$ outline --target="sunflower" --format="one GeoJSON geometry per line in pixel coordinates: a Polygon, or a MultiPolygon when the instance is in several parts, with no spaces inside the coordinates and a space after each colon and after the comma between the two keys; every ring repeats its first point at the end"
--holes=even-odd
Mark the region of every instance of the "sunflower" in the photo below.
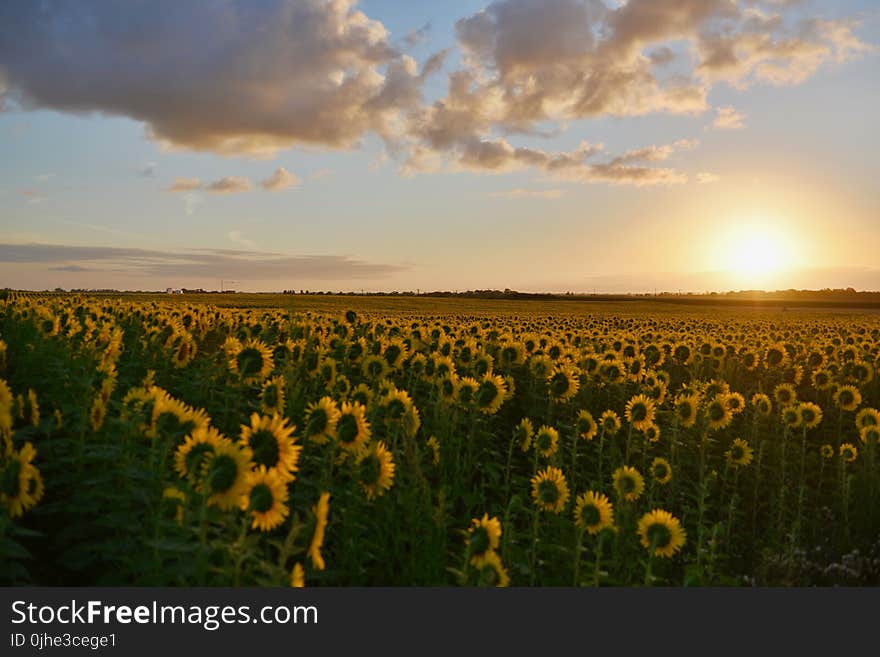
{"type": "Polygon", "coordinates": [[[697,415],[698,402],[696,397],[692,395],[680,395],[675,399],[674,410],[675,417],[681,427],[686,428],[692,427],[696,423],[697,415]]]}
{"type": "Polygon", "coordinates": [[[592,535],[597,534],[604,529],[614,527],[614,517],[613,506],[606,495],[592,491],[587,491],[577,497],[574,515],[575,523],[578,527],[592,535]]]}
{"type": "Polygon", "coordinates": [[[192,336],[188,333],[184,333],[178,335],[176,340],[172,343],[171,361],[174,368],[182,368],[189,364],[194,359],[197,352],[197,346],[192,336]]]}
{"type": "Polygon", "coordinates": [[[644,429],[643,434],[648,441],[652,443],[655,443],[659,441],[661,433],[660,429],[658,425],[652,423],[644,429]]]}
{"type": "Polygon", "coordinates": [[[487,372],[480,383],[475,396],[475,402],[478,410],[487,415],[493,415],[499,410],[505,399],[507,390],[506,384],[504,380],[501,376],[492,374],[487,372]]]}
{"type": "Polygon", "coordinates": [[[371,428],[366,416],[366,407],[356,402],[342,402],[339,419],[336,426],[336,435],[338,444],[345,450],[351,452],[357,452],[370,441],[371,433],[371,428]]]}
{"type": "Polygon", "coordinates": [[[490,518],[486,513],[481,519],[473,518],[468,530],[467,543],[467,548],[469,559],[469,563],[479,569],[483,567],[487,554],[498,549],[502,532],[501,524],[497,517],[490,518]]]}
{"type": "Polygon", "coordinates": [[[732,415],[727,405],[726,400],[727,395],[724,393],[719,393],[712,398],[705,408],[705,413],[708,421],[707,426],[710,431],[722,429],[728,426],[732,419],[732,415]]]}
{"type": "Polygon", "coordinates": [[[43,483],[39,471],[32,463],[37,453],[31,442],[26,442],[19,451],[9,449],[4,460],[5,464],[0,472],[0,503],[6,510],[10,517],[15,518],[20,516],[38,503],[44,491],[43,483]]]}
{"type": "Polygon", "coordinates": [[[427,439],[426,443],[431,450],[432,456],[432,461],[434,465],[439,465],[440,461],[440,441],[434,436],[432,436],[427,439]]]}
{"type": "Polygon", "coordinates": [[[386,360],[380,356],[374,354],[370,354],[363,358],[361,362],[361,373],[368,381],[377,381],[387,376],[391,369],[386,360]]]}
{"type": "Polygon", "coordinates": [[[0,434],[7,436],[11,435],[13,422],[12,411],[13,394],[6,381],[0,378],[0,434]]]}
{"type": "Polygon", "coordinates": [[[859,430],[859,435],[860,439],[863,444],[880,444],[880,426],[865,426],[859,430]]]}
{"type": "Polygon", "coordinates": [[[332,397],[324,396],[319,401],[310,403],[306,408],[304,423],[304,437],[308,438],[317,444],[324,444],[336,436],[337,423],[340,417],[340,411],[332,397]]]}
{"type": "Polygon", "coordinates": [[[834,401],[839,408],[845,411],[855,411],[862,402],[861,394],[856,387],[849,385],[839,386],[833,396],[834,401]]]}
{"type": "Polygon", "coordinates": [[[290,586],[293,588],[301,588],[305,587],[305,576],[304,569],[301,563],[297,561],[291,571],[290,580],[290,586]]]}
{"type": "Polygon", "coordinates": [[[285,407],[285,380],[283,376],[279,375],[268,380],[263,384],[260,395],[261,409],[262,412],[269,415],[283,415],[285,407]]]}
{"type": "Polygon", "coordinates": [[[856,460],[858,455],[858,450],[855,446],[850,443],[844,443],[840,445],[839,452],[844,461],[848,462],[852,462],[856,460]]]}
{"type": "Polygon", "coordinates": [[[544,458],[548,458],[554,454],[558,448],[558,442],[559,438],[558,431],[554,428],[543,424],[535,433],[533,441],[535,448],[544,458]]]}
{"type": "Polygon", "coordinates": [[[558,366],[550,374],[547,379],[548,389],[549,395],[552,400],[558,403],[565,403],[576,395],[580,386],[580,380],[576,373],[569,366],[558,366]]]}
{"type": "Polygon", "coordinates": [[[316,524],[308,552],[308,554],[313,566],[319,571],[325,569],[325,563],[321,552],[328,520],[330,492],[325,491],[320,495],[318,503],[313,509],[316,519],[316,524]]]}
{"type": "Polygon", "coordinates": [[[672,479],[672,469],[670,463],[665,459],[661,457],[655,457],[651,463],[649,471],[652,477],[658,484],[663,485],[667,484],[672,479]]]}
{"type": "Polygon", "coordinates": [[[365,384],[361,383],[353,389],[350,395],[350,399],[353,403],[357,403],[367,408],[369,408],[372,403],[374,396],[374,394],[371,388],[365,384]]]}
{"type": "Polygon", "coordinates": [[[880,426],[880,411],[873,408],[863,408],[857,413],[855,420],[855,425],[857,429],[861,430],[867,427],[873,427],[880,426]]]}
{"type": "Polygon", "coordinates": [[[204,464],[210,459],[219,445],[228,441],[215,427],[199,427],[185,438],[183,443],[176,448],[174,466],[176,471],[181,478],[185,478],[195,483],[202,472],[204,464]]]}
{"type": "Polygon", "coordinates": [[[653,423],[656,411],[654,401],[650,398],[641,394],[632,397],[627,403],[625,409],[625,416],[627,420],[636,430],[640,431],[644,430],[653,423]]]}
{"type": "Polygon", "coordinates": [[[609,436],[613,436],[621,429],[621,422],[618,414],[611,409],[604,411],[600,417],[600,425],[605,435],[609,436]]]}
{"type": "Polygon", "coordinates": [[[766,417],[770,416],[772,412],[772,403],[768,395],[761,393],[756,393],[751,397],[751,402],[753,406],[760,415],[766,417]]]}
{"type": "Polygon", "coordinates": [[[799,405],[790,405],[785,407],[781,411],[781,420],[784,425],[790,429],[795,429],[801,426],[803,422],[803,419],[801,414],[799,405]]]}
{"type": "Polygon", "coordinates": [[[791,405],[797,401],[797,393],[793,384],[789,383],[781,383],[775,387],[773,393],[775,401],[781,406],[791,405]]]}
{"type": "Polygon", "coordinates": [[[368,500],[372,500],[383,495],[385,491],[390,489],[393,483],[395,468],[391,452],[387,448],[384,442],[380,441],[372,444],[368,449],[361,452],[357,460],[359,482],[367,496],[368,500]]]}
{"type": "Polygon", "coordinates": [[[253,338],[234,346],[234,350],[229,357],[228,364],[231,371],[240,375],[245,383],[257,383],[267,378],[274,368],[272,352],[264,342],[253,338]]]}
{"type": "Polygon", "coordinates": [[[821,368],[814,372],[812,376],[813,385],[816,390],[823,391],[828,390],[832,387],[834,382],[831,374],[829,370],[825,368],[821,368]]]}
{"type": "MultiPolygon", "coordinates": [[[[33,389],[29,389],[26,399],[27,414],[27,418],[31,425],[35,427],[39,426],[40,416],[40,411],[36,393],[33,389]]],[[[115,381],[115,379],[106,379],[105,383],[108,381],[115,381]]]]}
{"type": "Polygon", "coordinates": [[[764,358],[765,365],[769,368],[782,368],[788,363],[788,354],[784,345],[778,344],[774,344],[769,346],[766,350],[764,358]]]}
{"type": "Polygon", "coordinates": [[[674,346],[672,350],[672,357],[681,365],[686,366],[691,363],[693,356],[693,350],[688,344],[680,343],[674,346]]]}
{"type": "Polygon", "coordinates": [[[99,394],[94,400],[89,413],[90,424],[93,431],[99,431],[103,424],[106,416],[106,406],[105,402],[99,394]]]}
{"type": "Polygon", "coordinates": [[[745,400],[742,394],[735,392],[729,392],[726,397],[725,400],[728,410],[734,415],[741,413],[745,407],[745,400]]]}
{"type": "Polygon", "coordinates": [[[667,511],[659,509],[654,510],[642,516],[638,523],[638,532],[641,544],[654,556],[663,557],[671,557],[684,546],[686,539],[686,532],[681,526],[680,521],[667,511]]]}
{"type": "Polygon", "coordinates": [[[470,407],[474,405],[477,392],[479,388],[479,383],[475,378],[464,376],[458,379],[455,392],[455,398],[459,405],[465,408],[470,407]]]}
{"type": "Polygon", "coordinates": [[[636,469],[629,466],[622,466],[615,470],[612,476],[614,487],[618,495],[626,501],[635,501],[640,497],[644,490],[645,486],[643,477],[636,469]]]}
{"type": "Polygon", "coordinates": [[[500,556],[495,551],[491,551],[486,554],[481,567],[479,567],[479,585],[485,586],[507,587],[511,581],[508,572],[503,566],[500,556]]]}
{"type": "Polygon", "coordinates": [[[252,452],[252,456],[255,466],[263,466],[268,470],[275,470],[283,481],[293,481],[302,447],[294,444],[295,440],[292,435],[296,427],[288,425],[286,419],[278,415],[268,416],[252,413],[249,425],[241,425],[240,432],[240,442],[252,452]]]}
{"type": "Polygon", "coordinates": [[[799,406],[801,417],[805,428],[810,429],[817,427],[822,422],[823,413],[821,409],[818,405],[811,402],[802,402],[799,406]]]}
{"type": "Polygon", "coordinates": [[[457,393],[458,377],[446,375],[446,376],[435,378],[433,384],[437,391],[440,401],[451,404],[455,401],[457,393]]]}
{"type": "Polygon", "coordinates": [[[178,400],[173,398],[164,391],[156,387],[152,389],[156,400],[152,408],[152,421],[150,427],[146,433],[151,438],[166,438],[175,443],[183,439],[197,428],[206,427],[210,424],[210,419],[203,409],[195,410],[178,400]]]}
{"type": "Polygon", "coordinates": [[[251,450],[242,445],[226,440],[218,444],[202,466],[203,472],[199,482],[199,490],[208,496],[208,506],[216,506],[224,511],[234,508],[239,501],[247,486],[247,476],[251,469],[251,450]]]}
{"type": "Polygon", "coordinates": [[[834,448],[829,444],[823,444],[820,448],[820,456],[825,459],[829,459],[833,458],[834,454],[834,448]]]}
{"type": "Polygon", "coordinates": [[[735,468],[743,466],[747,466],[753,461],[753,450],[747,442],[737,437],[725,454],[726,459],[731,466],[735,468]]]}
{"type": "Polygon", "coordinates": [[[172,512],[178,525],[182,525],[184,516],[184,508],[186,497],[183,491],[176,487],[172,486],[168,486],[163,490],[162,501],[164,508],[172,512]]]}
{"type": "Polygon", "coordinates": [[[537,379],[547,381],[551,376],[555,367],[553,359],[546,355],[540,354],[535,354],[529,360],[529,369],[534,377],[537,379]]]}
{"type": "Polygon", "coordinates": [[[564,509],[569,497],[569,489],[564,475],[560,469],[551,466],[540,471],[531,479],[532,487],[532,496],[539,509],[558,514],[564,509]]]}
{"type": "Polygon", "coordinates": [[[519,444],[522,451],[524,452],[529,450],[531,445],[534,430],[532,422],[527,418],[523,418],[513,430],[513,440],[519,444]]]}
{"type": "Polygon", "coordinates": [[[264,532],[270,531],[281,524],[289,514],[289,509],[286,504],[289,494],[286,481],[274,469],[270,470],[261,465],[247,475],[245,491],[241,496],[239,505],[242,510],[248,512],[252,520],[251,527],[264,532]]]}
{"type": "Polygon", "coordinates": [[[575,430],[578,436],[583,440],[590,441],[595,437],[598,432],[598,426],[594,420],[592,414],[586,410],[580,410],[575,421],[575,430]]]}

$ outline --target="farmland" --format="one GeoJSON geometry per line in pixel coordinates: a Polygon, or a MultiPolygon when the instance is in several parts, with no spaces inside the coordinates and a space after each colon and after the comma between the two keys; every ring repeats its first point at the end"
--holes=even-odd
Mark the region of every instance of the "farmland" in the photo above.
{"type": "Polygon", "coordinates": [[[104,295],[8,293],[0,304],[0,581],[12,584],[406,586],[880,585],[880,482],[876,453],[880,447],[880,319],[875,312],[694,307],[646,301],[601,302],[277,295],[104,295]]]}

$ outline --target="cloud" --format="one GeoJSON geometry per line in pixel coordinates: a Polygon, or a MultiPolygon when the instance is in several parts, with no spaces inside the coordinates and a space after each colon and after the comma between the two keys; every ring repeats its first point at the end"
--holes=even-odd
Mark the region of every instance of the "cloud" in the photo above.
{"type": "Polygon", "coordinates": [[[514,189],[489,193],[489,198],[508,199],[539,198],[544,199],[555,199],[564,196],[564,191],[559,189],[537,190],[531,190],[520,188],[514,188],[514,189]]]}
{"type": "Polygon", "coordinates": [[[729,107],[720,107],[716,109],[716,116],[712,124],[714,128],[719,129],[730,130],[741,129],[745,127],[744,121],[746,117],[736,109],[728,106],[729,107]]]}
{"type": "Polygon", "coordinates": [[[197,178],[185,178],[179,177],[165,190],[169,192],[187,192],[196,190],[200,188],[201,184],[200,180],[197,178]]]}
{"type": "MultiPolygon", "coordinates": [[[[173,1],[131,3],[122,21],[111,3],[94,0],[80,2],[9,0],[0,4],[0,103],[78,113],[97,112],[125,116],[146,124],[147,133],[167,148],[264,157],[299,144],[334,149],[358,147],[367,135],[378,135],[404,175],[445,168],[496,172],[528,167],[590,181],[682,181],[683,175],[673,169],[608,161],[588,167],[582,150],[556,154],[515,140],[562,132],[573,120],[658,114],[699,116],[710,109],[707,98],[714,85],[724,82],[743,90],[755,84],[798,84],[823,67],[878,51],[858,38],[856,20],[817,18],[809,7],[785,0],[739,2],[735,0],[498,0],[454,23],[456,62],[447,73],[445,90],[425,99],[425,79],[445,69],[446,49],[420,63],[393,45],[385,26],[358,9],[355,0],[173,1]]],[[[401,38],[406,47],[416,46],[428,34],[428,25],[401,38]]]]}
{"type": "Polygon", "coordinates": [[[313,181],[317,181],[325,179],[329,177],[333,174],[332,170],[328,168],[321,168],[309,174],[308,179],[313,181]]]}
{"type": "Polygon", "coordinates": [[[25,198],[28,204],[36,204],[41,203],[46,200],[47,197],[40,190],[32,189],[24,189],[19,192],[21,196],[25,198]]]}
{"type": "Polygon", "coordinates": [[[46,108],[75,113],[99,112],[129,117],[145,123],[151,136],[169,147],[232,154],[268,155],[298,143],[338,148],[352,148],[367,132],[391,137],[398,112],[418,101],[418,76],[405,57],[389,44],[386,27],[356,9],[354,0],[274,0],[262,2],[198,0],[130,3],[123,20],[113,4],[97,0],[79,2],[10,0],[0,3],[0,61],[7,94],[26,108],[46,108]]]}
{"type": "Polygon", "coordinates": [[[253,189],[253,185],[249,178],[238,176],[227,176],[204,186],[205,190],[211,193],[225,194],[249,191],[253,189]]]}
{"type": "Polygon", "coordinates": [[[429,21],[419,28],[409,31],[404,38],[404,42],[407,48],[412,48],[429,40],[431,29],[431,23],[429,21]]]}
{"type": "Polygon", "coordinates": [[[257,250],[258,246],[251,240],[244,238],[242,232],[238,230],[232,230],[227,233],[227,237],[233,242],[250,250],[257,250]]]}
{"type": "Polygon", "coordinates": [[[84,267],[77,265],[64,265],[66,266],[49,267],[47,270],[57,272],[69,272],[73,273],[78,272],[91,272],[102,271],[99,269],[84,267]]]}
{"type": "Polygon", "coordinates": [[[153,162],[148,162],[142,166],[137,169],[137,174],[144,177],[153,178],[156,176],[157,167],[157,163],[153,162]]]}
{"type": "Polygon", "coordinates": [[[720,180],[719,176],[715,174],[707,172],[701,172],[696,175],[696,182],[699,184],[709,184],[714,183],[720,180]]]}
{"type": "Polygon", "coordinates": [[[400,265],[370,263],[343,255],[292,255],[252,250],[205,249],[182,252],[169,252],[135,248],[33,244],[0,244],[0,264],[33,265],[50,265],[54,271],[85,271],[89,269],[106,270],[110,268],[130,274],[165,279],[172,277],[189,280],[231,278],[242,280],[355,280],[383,278],[409,269],[400,265]]]}
{"type": "Polygon", "coordinates": [[[300,184],[300,180],[296,175],[289,172],[283,167],[278,167],[272,175],[260,182],[260,186],[265,190],[270,191],[280,191],[296,185],[300,184]]]}

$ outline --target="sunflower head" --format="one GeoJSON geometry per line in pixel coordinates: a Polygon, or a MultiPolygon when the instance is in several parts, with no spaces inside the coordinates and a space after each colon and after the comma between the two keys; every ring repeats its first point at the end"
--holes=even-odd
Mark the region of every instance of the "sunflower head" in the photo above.
{"type": "Polygon", "coordinates": [[[631,502],[637,500],[643,492],[645,487],[644,480],[641,474],[638,470],[629,466],[621,466],[612,474],[614,487],[619,497],[624,500],[631,502]]]}
{"type": "Polygon", "coordinates": [[[379,441],[373,444],[359,455],[357,462],[357,472],[358,480],[368,499],[372,500],[383,495],[386,491],[390,489],[393,483],[395,468],[391,453],[387,448],[384,442],[379,441]]]}
{"type": "Polygon", "coordinates": [[[534,430],[532,422],[527,418],[523,418],[513,430],[513,439],[520,447],[523,452],[527,451],[531,446],[534,430]]]}
{"type": "Polygon", "coordinates": [[[543,424],[535,433],[533,441],[535,448],[544,458],[548,458],[554,454],[558,448],[558,444],[559,436],[558,431],[554,428],[543,424]]]}
{"type": "Polygon", "coordinates": [[[842,459],[846,462],[853,462],[857,459],[858,455],[858,450],[855,446],[850,443],[844,443],[840,445],[839,452],[842,459]]]}
{"type": "Polygon", "coordinates": [[[753,459],[753,450],[747,442],[739,438],[735,438],[731,446],[725,454],[727,460],[730,465],[735,468],[749,465],[753,459]]]}
{"type": "Polygon", "coordinates": [[[650,473],[655,482],[661,485],[668,484],[672,477],[672,470],[671,466],[667,460],[661,457],[655,457],[650,466],[650,473]]]}
{"type": "Polygon", "coordinates": [[[240,509],[249,513],[252,521],[252,528],[267,532],[282,524],[289,513],[289,509],[286,504],[289,494],[286,483],[275,470],[268,470],[263,466],[259,466],[248,474],[243,494],[241,495],[239,505],[240,509]]]}
{"type": "Polygon", "coordinates": [[[472,520],[467,535],[467,550],[470,563],[479,568],[484,563],[487,553],[498,548],[502,531],[501,524],[497,517],[489,518],[487,513],[481,518],[472,520]]]}
{"type": "Polygon", "coordinates": [[[595,437],[598,431],[598,427],[591,413],[586,410],[580,410],[575,421],[575,429],[577,434],[581,439],[589,441],[595,437]]]}
{"type": "Polygon", "coordinates": [[[340,412],[335,401],[328,396],[324,396],[319,401],[310,403],[306,409],[303,435],[307,438],[319,444],[324,444],[336,436],[337,423],[340,417],[340,412]]]}
{"type": "Polygon", "coordinates": [[[560,469],[551,466],[539,471],[532,479],[532,498],[540,510],[558,514],[564,509],[569,497],[568,485],[564,475],[560,469]]]}
{"type": "Polygon", "coordinates": [[[668,512],[660,509],[656,509],[642,516],[638,523],[638,532],[642,546],[653,556],[660,557],[671,557],[684,546],[686,539],[686,534],[678,519],[668,512]]]}
{"type": "Polygon", "coordinates": [[[608,497],[603,494],[592,491],[588,491],[578,496],[574,513],[575,525],[593,535],[597,534],[604,529],[614,526],[613,506],[608,497]]]}
{"type": "Polygon", "coordinates": [[[614,411],[609,409],[602,413],[600,417],[600,426],[605,435],[609,436],[613,436],[621,429],[621,422],[619,416],[614,411]]]}

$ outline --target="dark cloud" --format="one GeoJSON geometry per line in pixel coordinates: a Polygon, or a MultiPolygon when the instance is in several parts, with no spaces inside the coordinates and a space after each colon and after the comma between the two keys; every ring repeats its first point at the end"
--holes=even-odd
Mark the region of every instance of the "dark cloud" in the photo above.
{"type": "Polygon", "coordinates": [[[413,93],[400,94],[403,56],[389,45],[386,28],[356,9],[351,0],[266,0],[261,2],[198,0],[129,0],[122,11],[114,2],[84,0],[74,3],[63,0],[4,0],[0,5],[0,80],[25,107],[42,107],[71,112],[102,112],[126,116],[145,122],[153,136],[171,146],[225,153],[267,154],[300,142],[333,147],[352,147],[366,132],[388,133],[395,114],[413,101],[413,93]],[[397,85],[397,91],[389,91],[387,84],[397,85]]]}
{"type": "Polygon", "coordinates": [[[353,280],[382,278],[408,269],[398,265],[368,263],[351,257],[338,255],[305,255],[299,256],[249,250],[207,249],[182,252],[165,252],[146,249],[111,247],[71,246],[40,244],[0,244],[0,264],[36,264],[51,265],[49,271],[70,272],[103,271],[111,270],[136,275],[160,277],[174,276],[188,279],[211,278],[235,278],[243,280],[298,279],[353,280]]]}
{"type": "Polygon", "coordinates": [[[211,193],[226,194],[243,192],[253,190],[253,183],[247,177],[233,176],[228,176],[211,183],[205,185],[204,189],[211,193]]]}

